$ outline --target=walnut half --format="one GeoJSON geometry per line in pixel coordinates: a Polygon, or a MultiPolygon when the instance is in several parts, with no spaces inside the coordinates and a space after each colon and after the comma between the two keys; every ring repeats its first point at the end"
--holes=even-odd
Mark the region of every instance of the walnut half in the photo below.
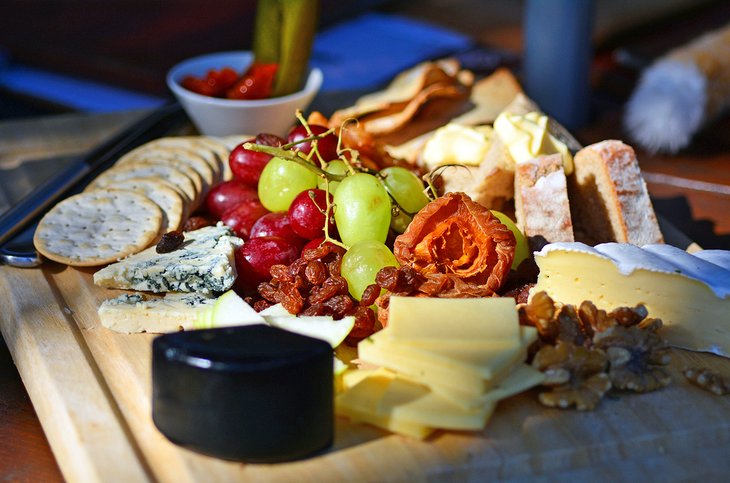
{"type": "Polygon", "coordinates": [[[609,362],[608,374],[614,388],[639,392],[647,392],[656,390],[666,386],[671,382],[671,378],[665,367],[670,363],[669,347],[667,342],[656,334],[656,330],[661,326],[661,321],[657,319],[651,319],[650,323],[628,326],[617,325],[595,335],[594,340],[594,346],[606,352],[609,362]]]}
{"type": "Polygon", "coordinates": [[[545,345],[536,354],[532,363],[533,367],[543,372],[546,378],[542,385],[553,387],[550,391],[539,393],[539,400],[544,406],[566,408],[574,405],[579,410],[591,410],[595,408],[603,396],[611,387],[611,382],[605,372],[608,361],[606,354],[601,350],[591,349],[575,345],[569,342],[559,341],[555,346],[545,345]]]}
{"type": "Polygon", "coordinates": [[[730,379],[708,369],[692,368],[685,368],[684,373],[685,377],[691,382],[697,386],[718,395],[723,395],[730,394],[730,379]]]}

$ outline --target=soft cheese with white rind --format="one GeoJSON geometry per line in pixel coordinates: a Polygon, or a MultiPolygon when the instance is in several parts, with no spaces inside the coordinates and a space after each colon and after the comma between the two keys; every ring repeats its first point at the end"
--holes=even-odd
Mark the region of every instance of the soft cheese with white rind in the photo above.
{"type": "Polygon", "coordinates": [[[544,290],[557,302],[577,305],[586,300],[591,300],[599,309],[610,310],[623,306],[645,305],[650,317],[662,319],[664,326],[661,333],[672,345],[686,349],[710,352],[730,358],[730,269],[709,260],[727,260],[724,254],[697,255],[664,245],[650,245],[639,247],[630,244],[608,243],[590,247],[581,243],[553,243],[534,254],[540,270],[538,281],[531,294],[544,290]]]}
{"type": "Polygon", "coordinates": [[[200,314],[212,308],[215,302],[215,298],[195,293],[171,293],[162,298],[155,298],[141,294],[125,294],[115,298],[104,301],[98,309],[99,318],[103,326],[114,331],[124,333],[137,333],[141,332],[156,333],[164,333],[192,329],[200,314]]]}
{"type": "Polygon", "coordinates": [[[155,246],[104,268],[94,274],[94,283],[100,287],[156,292],[195,292],[207,294],[224,292],[231,288],[237,276],[234,255],[235,249],[242,244],[241,240],[233,235],[229,228],[220,223],[216,225],[185,233],[185,240],[182,247],[169,253],[157,253],[155,246]]]}

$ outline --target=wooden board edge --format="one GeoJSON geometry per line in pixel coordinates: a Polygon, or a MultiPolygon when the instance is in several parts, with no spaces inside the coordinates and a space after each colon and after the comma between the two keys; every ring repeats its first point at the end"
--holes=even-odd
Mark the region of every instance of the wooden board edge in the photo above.
{"type": "Polygon", "coordinates": [[[8,303],[0,318],[0,330],[22,379],[63,476],[69,481],[152,481],[149,473],[135,448],[102,380],[79,335],[71,314],[60,303],[57,290],[51,286],[41,270],[15,269],[4,266],[0,272],[0,288],[8,297],[8,303]],[[34,294],[32,302],[18,295],[22,292],[34,294]]]}

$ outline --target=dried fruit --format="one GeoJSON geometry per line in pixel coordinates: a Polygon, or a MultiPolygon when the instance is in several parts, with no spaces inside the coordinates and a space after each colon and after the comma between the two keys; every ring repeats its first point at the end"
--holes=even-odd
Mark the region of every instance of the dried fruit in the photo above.
{"type": "Polygon", "coordinates": [[[669,344],[655,333],[661,324],[654,324],[643,328],[636,326],[629,327],[617,326],[612,327],[594,337],[595,346],[605,351],[609,359],[609,369],[608,373],[614,388],[639,392],[647,392],[659,389],[666,386],[671,382],[671,377],[664,367],[670,363],[669,344]]]}
{"type": "Polygon", "coordinates": [[[711,392],[717,395],[723,395],[730,394],[730,377],[725,377],[718,373],[708,369],[696,368],[685,368],[684,373],[685,377],[696,386],[711,392]]]}
{"type": "MultiPolygon", "coordinates": [[[[270,270],[272,280],[257,285],[258,297],[253,297],[250,301],[256,310],[262,310],[271,305],[279,303],[290,313],[307,316],[331,316],[336,319],[351,315],[355,317],[355,326],[346,340],[347,344],[354,345],[360,340],[369,336],[375,331],[375,314],[371,308],[360,304],[349,295],[347,282],[339,273],[344,249],[329,243],[325,243],[314,248],[304,249],[302,256],[288,265],[273,265],[270,270]]],[[[374,302],[381,289],[374,284],[367,297],[374,302]]]]}
{"type": "Polygon", "coordinates": [[[217,223],[215,221],[203,216],[192,216],[186,220],[183,226],[183,231],[185,232],[194,231],[204,227],[213,226],[217,223]]]}
{"type": "Polygon", "coordinates": [[[394,254],[401,265],[411,267],[426,279],[420,290],[432,296],[458,297],[488,296],[495,293],[506,280],[513,260],[516,243],[513,233],[486,208],[473,201],[464,193],[449,193],[428,204],[415,216],[405,232],[396,238],[394,245],[394,254]]]}
{"type": "Polygon", "coordinates": [[[567,408],[574,405],[578,410],[591,410],[595,408],[605,394],[611,387],[611,382],[605,371],[608,361],[605,353],[600,350],[581,347],[568,342],[559,341],[555,346],[549,345],[544,346],[538,351],[533,360],[532,365],[537,369],[544,372],[546,379],[542,384],[551,387],[551,390],[539,394],[539,400],[543,405],[551,407],[567,408]]]}
{"type": "Polygon", "coordinates": [[[184,241],[184,236],[183,232],[175,230],[165,233],[161,238],[156,247],[156,253],[168,253],[173,251],[179,248],[183,245],[184,241]]]}

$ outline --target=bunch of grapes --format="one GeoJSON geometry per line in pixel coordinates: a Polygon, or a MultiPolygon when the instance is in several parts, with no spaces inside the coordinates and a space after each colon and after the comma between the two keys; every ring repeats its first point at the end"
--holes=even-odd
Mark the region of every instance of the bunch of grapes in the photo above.
{"type": "MultiPolygon", "coordinates": [[[[271,134],[262,134],[239,145],[231,152],[229,162],[235,179],[218,185],[211,191],[206,202],[207,211],[214,217],[221,220],[247,242],[236,252],[236,263],[239,274],[237,289],[245,295],[259,296],[257,290],[262,283],[272,281],[271,267],[290,266],[307,250],[329,244],[340,247],[343,253],[338,271],[346,282],[349,294],[358,307],[367,288],[374,284],[376,275],[382,267],[399,265],[386,242],[395,234],[403,232],[415,214],[430,201],[420,177],[404,167],[392,166],[376,171],[364,169],[358,161],[356,151],[340,148],[338,138],[331,129],[318,125],[303,124],[291,130],[286,140],[271,134]]],[[[371,298],[371,289],[366,298],[371,298]]]]}

